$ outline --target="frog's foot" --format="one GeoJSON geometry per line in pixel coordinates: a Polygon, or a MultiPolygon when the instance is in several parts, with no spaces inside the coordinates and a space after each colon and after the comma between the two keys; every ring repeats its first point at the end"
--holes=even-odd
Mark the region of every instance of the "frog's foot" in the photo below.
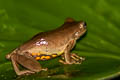
{"type": "Polygon", "coordinates": [[[81,64],[83,60],[84,62],[85,58],[83,57],[81,57],[74,53],[71,54],[72,61],[74,61],[74,64],[81,64]]]}
{"type": "Polygon", "coordinates": [[[79,56],[74,53],[73,52],[70,56],[70,62],[66,62],[64,56],[61,57],[63,58],[59,60],[60,63],[65,64],[81,64],[83,60],[84,62],[85,58],[79,56]]]}

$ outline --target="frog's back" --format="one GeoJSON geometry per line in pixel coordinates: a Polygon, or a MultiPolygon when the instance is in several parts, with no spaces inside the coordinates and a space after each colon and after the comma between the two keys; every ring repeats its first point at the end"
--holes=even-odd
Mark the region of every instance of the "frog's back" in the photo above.
{"type": "Polygon", "coordinates": [[[73,26],[71,26],[76,24],[77,23],[72,23],[70,24],[64,24],[60,27],[54,30],[52,30],[47,32],[43,32],[39,33],[32,38],[32,39],[28,41],[23,45],[20,47],[23,49],[31,48],[35,46],[41,46],[42,48],[43,45],[49,47],[47,48],[51,48],[51,49],[64,46],[66,43],[67,45],[67,43],[72,37],[76,30],[74,29],[77,29],[73,26]]]}

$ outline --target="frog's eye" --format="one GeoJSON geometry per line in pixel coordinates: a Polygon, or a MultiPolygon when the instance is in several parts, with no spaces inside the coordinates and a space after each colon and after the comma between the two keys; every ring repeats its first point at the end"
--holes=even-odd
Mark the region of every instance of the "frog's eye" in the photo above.
{"type": "Polygon", "coordinates": [[[72,18],[68,18],[65,20],[65,24],[67,22],[72,22],[76,21],[72,18]]]}
{"type": "Polygon", "coordinates": [[[85,23],[87,22],[81,21],[79,25],[79,27],[80,29],[85,28],[86,28],[87,24],[85,23]]]}

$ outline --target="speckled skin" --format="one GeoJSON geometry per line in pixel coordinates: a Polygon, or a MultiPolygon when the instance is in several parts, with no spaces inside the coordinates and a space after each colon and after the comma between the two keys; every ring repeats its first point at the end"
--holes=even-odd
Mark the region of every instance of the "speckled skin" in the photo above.
{"type": "Polygon", "coordinates": [[[75,60],[73,59],[71,59],[70,51],[74,46],[76,42],[76,40],[80,38],[86,31],[86,23],[82,21],[75,21],[71,18],[68,18],[61,27],[57,28],[57,29],[46,32],[42,32],[36,35],[31,39],[17,48],[12,52],[6,56],[7,59],[11,59],[11,60],[13,64],[14,69],[18,76],[19,75],[28,74],[36,72],[40,72],[42,70],[47,70],[42,68],[41,68],[40,64],[35,60],[47,60],[53,58],[52,55],[57,55],[53,57],[55,57],[59,56],[63,54],[64,54],[64,57],[65,61],[61,63],[66,64],[75,64],[75,60]],[[18,63],[22,65],[23,66],[29,70],[21,71],[20,71],[17,65],[18,63]],[[44,58],[40,58],[43,57],[46,56],[48,56],[44,58]]]}

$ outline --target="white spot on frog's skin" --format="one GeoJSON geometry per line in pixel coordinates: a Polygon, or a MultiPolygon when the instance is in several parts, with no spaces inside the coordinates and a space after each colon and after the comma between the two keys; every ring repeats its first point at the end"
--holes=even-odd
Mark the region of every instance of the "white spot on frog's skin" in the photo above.
{"type": "Polygon", "coordinates": [[[40,44],[47,44],[49,43],[45,41],[41,41],[40,44]]]}
{"type": "Polygon", "coordinates": [[[36,45],[48,45],[48,43],[49,42],[45,41],[45,39],[41,38],[40,41],[36,42],[36,45]]]}
{"type": "Polygon", "coordinates": [[[41,38],[40,40],[42,41],[46,39],[41,38]]]}
{"type": "Polygon", "coordinates": [[[40,45],[40,42],[36,42],[36,45],[40,45]]]}
{"type": "Polygon", "coordinates": [[[76,31],[75,36],[78,36],[79,32],[77,32],[76,31]]]}
{"type": "Polygon", "coordinates": [[[83,25],[81,23],[79,28],[82,29],[83,27],[83,25]]]}

